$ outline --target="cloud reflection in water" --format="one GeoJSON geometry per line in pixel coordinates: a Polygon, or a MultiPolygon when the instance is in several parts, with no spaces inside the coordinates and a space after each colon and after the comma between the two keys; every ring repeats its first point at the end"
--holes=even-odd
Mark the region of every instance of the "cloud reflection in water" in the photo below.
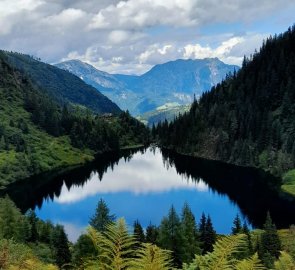
{"type": "Polygon", "coordinates": [[[54,199],[55,202],[62,204],[68,204],[80,201],[88,197],[97,195],[98,194],[109,194],[123,192],[129,192],[136,195],[169,192],[173,190],[196,190],[201,192],[208,191],[208,185],[201,180],[196,182],[191,179],[182,177],[177,174],[175,167],[168,167],[163,166],[162,156],[159,150],[156,150],[155,154],[149,150],[144,154],[139,152],[134,155],[130,162],[126,162],[122,158],[117,166],[115,166],[113,172],[109,167],[101,182],[97,173],[94,173],[89,180],[82,186],[72,186],[69,191],[65,184],[63,185],[60,196],[54,199]]]}

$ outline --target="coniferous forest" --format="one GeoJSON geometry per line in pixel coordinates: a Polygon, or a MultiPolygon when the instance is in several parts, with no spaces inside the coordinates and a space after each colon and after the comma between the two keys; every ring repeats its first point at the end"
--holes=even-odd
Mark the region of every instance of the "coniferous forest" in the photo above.
{"type": "MultiPolygon", "coordinates": [[[[295,25],[285,33],[271,37],[264,41],[259,52],[255,52],[250,58],[244,58],[242,68],[238,71],[228,75],[226,79],[201,96],[199,100],[195,100],[189,112],[176,118],[171,124],[166,121],[153,128],[153,133],[155,137],[162,146],[173,149],[178,152],[226,162],[244,166],[253,166],[262,168],[280,176],[295,167],[295,104],[295,25]]],[[[294,193],[294,187],[291,180],[293,175],[292,170],[287,177],[284,187],[287,192],[294,193]]]]}
{"type": "Polygon", "coordinates": [[[80,236],[75,244],[69,242],[63,226],[39,219],[33,211],[29,211],[23,216],[11,200],[7,197],[0,199],[0,265],[1,269],[51,269],[144,269],[160,270],[171,269],[235,269],[239,270],[256,269],[292,270],[294,266],[295,245],[294,228],[277,231],[268,213],[262,230],[250,231],[246,223],[243,223],[238,215],[233,222],[231,235],[217,235],[209,215],[202,214],[198,222],[189,207],[186,203],[179,215],[171,205],[168,215],[163,217],[159,227],[151,224],[144,230],[138,220],[134,222],[133,229],[129,228],[123,218],[116,219],[115,215],[111,214],[106,202],[101,199],[97,204],[96,211],[90,219],[87,232],[80,236]]]}

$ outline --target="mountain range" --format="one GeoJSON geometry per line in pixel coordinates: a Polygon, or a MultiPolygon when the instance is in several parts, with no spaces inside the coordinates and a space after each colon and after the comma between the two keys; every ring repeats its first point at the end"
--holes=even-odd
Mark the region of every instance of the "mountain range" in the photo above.
{"type": "Polygon", "coordinates": [[[195,96],[197,97],[224,79],[229,72],[237,71],[240,67],[233,65],[228,65],[224,63],[217,58],[205,58],[207,59],[185,60],[180,60],[172,61],[154,66],[151,70],[139,76],[131,75],[111,74],[101,71],[86,63],[76,60],[69,60],[55,65],[58,67],[68,71],[76,75],[86,82],[94,87],[105,95],[118,105],[122,110],[129,110],[132,115],[140,115],[149,111],[153,111],[158,107],[168,104],[184,105],[192,102],[195,96]]]}

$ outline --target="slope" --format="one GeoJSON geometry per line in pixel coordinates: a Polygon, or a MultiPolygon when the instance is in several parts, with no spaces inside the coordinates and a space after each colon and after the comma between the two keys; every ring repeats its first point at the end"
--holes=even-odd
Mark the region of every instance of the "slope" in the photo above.
{"type": "Polygon", "coordinates": [[[0,52],[0,177],[0,187],[5,186],[13,182],[33,175],[52,170],[61,169],[82,164],[93,159],[96,153],[118,150],[123,147],[141,144],[148,142],[149,131],[143,125],[126,113],[122,113],[117,116],[102,116],[93,114],[89,111],[84,111],[74,106],[64,104],[62,108],[52,97],[47,95],[25,74],[11,65],[6,53],[0,52]]]}
{"type": "MultiPolygon", "coordinates": [[[[245,59],[241,70],[229,77],[210,91],[203,94],[199,101],[193,103],[190,112],[179,118],[171,124],[165,123],[158,127],[158,136],[161,144],[166,147],[172,148],[179,152],[182,152],[211,159],[215,159],[244,166],[258,166],[275,174],[279,175],[295,167],[295,68],[295,28],[294,26],[285,33],[278,36],[271,37],[264,42],[259,53],[255,53],[250,59],[245,59]]],[[[287,182],[290,183],[290,177],[287,182]]]]}
{"type": "Polygon", "coordinates": [[[24,109],[25,104],[24,97],[24,92],[32,90],[32,86],[27,79],[18,72],[15,71],[7,64],[5,55],[0,52],[0,150],[0,186],[4,186],[18,179],[24,178],[34,174],[56,168],[80,164],[92,159],[92,155],[71,146],[68,137],[59,137],[55,138],[39,128],[32,122],[30,113],[24,109]]]}
{"type": "Polygon", "coordinates": [[[42,62],[24,54],[7,52],[2,52],[7,55],[8,63],[16,69],[20,70],[27,74],[33,82],[35,84],[47,94],[56,100],[61,104],[68,102],[84,106],[98,113],[119,113],[120,111],[119,107],[94,88],[84,83],[84,81],[70,73],[48,64],[42,62]]]}

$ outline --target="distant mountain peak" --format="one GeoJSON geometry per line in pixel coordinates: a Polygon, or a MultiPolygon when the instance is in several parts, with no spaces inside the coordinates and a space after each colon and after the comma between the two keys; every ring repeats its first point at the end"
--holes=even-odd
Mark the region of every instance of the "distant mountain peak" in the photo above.
{"type": "Polygon", "coordinates": [[[228,73],[239,69],[239,66],[227,65],[217,58],[205,58],[203,59],[179,59],[156,65],[144,74],[138,76],[115,74],[108,74],[78,60],[71,60],[58,64],[57,67],[67,70],[82,78],[85,82],[93,86],[119,105],[123,110],[129,110],[134,116],[142,113],[153,110],[162,105],[168,103],[177,103],[185,105],[193,101],[193,95],[198,96],[222,80],[228,73]]]}

